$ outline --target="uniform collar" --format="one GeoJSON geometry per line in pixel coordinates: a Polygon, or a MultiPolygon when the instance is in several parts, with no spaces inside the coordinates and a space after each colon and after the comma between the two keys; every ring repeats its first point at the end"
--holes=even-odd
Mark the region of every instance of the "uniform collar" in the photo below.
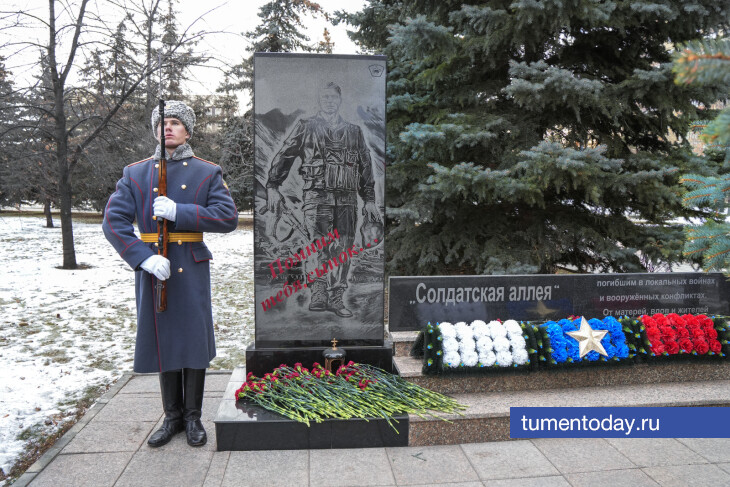
{"type": "MultiPolygon", "coordinates": [[[[177,147],[173,153],[168,159],[168,161],[176,161],[192,157],[194,157],[194,153],[190,145],[186,143],[177,147]]],[[[159,160],[160,158],[160,145],[158,144],[156,148],[155,153],[152,159],[159,160]]]]}
{"type": "Polygon", "coordinates": [[[317,113],[316,118],[320,120],[321,122],[330,127],[335,128],[345,124],[345,122],[343,118],[338,114],[337,116],[331,123],[327,121],[321,111],[317,113]]]}

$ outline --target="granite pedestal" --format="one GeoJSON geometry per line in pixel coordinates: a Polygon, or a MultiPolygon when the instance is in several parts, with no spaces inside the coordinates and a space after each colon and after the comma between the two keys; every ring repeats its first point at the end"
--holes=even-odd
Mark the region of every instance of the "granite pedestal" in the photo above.
{"type": "Polygon", "coordinates": [[[409,419],[407,414],[396,416],[391,420],[397,431],[384,419],[351,419],[347,420],[329,419],[308,425],[291,420],[280,415],[244,401],[224,398],[220,406],[215,422],[218,451],[288,450],[313,449],[391,447],[408,445],[409,431],[409,419]]]}
{"type": "MultiPolygon", "coordinates": [[[[311,368],[313,363],[317,362],[324,365],[323,351],[329,347],[324,346],[316,347],[262,347],[252,343],[246,348],[246,370],[258,377],[272,371],[281,364],[292,366],[296,363],[302,363],[303,367],[311,368]]],[[[346,362],[352,361],[367,364],[381,368],[391,373],[397,373],[393,359],[393,343],[386,339],[381,345],[344,345],[340,348],[346,351],[346,362]]]]}

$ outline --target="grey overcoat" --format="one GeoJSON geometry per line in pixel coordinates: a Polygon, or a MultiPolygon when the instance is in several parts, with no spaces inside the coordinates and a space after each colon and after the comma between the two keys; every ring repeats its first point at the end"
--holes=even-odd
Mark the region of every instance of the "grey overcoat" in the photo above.
{"type": "MultiPolygon", "coordinates": [[[[216,354],[212,316],[209,260],[213,257],[204,242],[170,241],[168,256],[171,262],[171,276],[167,281],[167,311],[157,313],[155,305],[155,277],[138,267],[144,260],[157,253],[154,243],[145,243],[135,234],[133,224],[135,219],[140,233],[157,233],[157,223],[153,218],[152,204],[157,195],[158,177],[157,160],[150,158],[126,166],[106,207],[103,228],[106,237],[120,255],[135,271],[137,318],[137,332],[133,371],[142,373],[159,372],[184,368],[206,369],[216,354]]],[[[217,165],[193,156],[167,163],[167,196],[177,204],[176,221],[168,223],[169,232],[231,232],[237,227],[238,215],[235,205],[223,180],[221,168],[217,165]]]]}

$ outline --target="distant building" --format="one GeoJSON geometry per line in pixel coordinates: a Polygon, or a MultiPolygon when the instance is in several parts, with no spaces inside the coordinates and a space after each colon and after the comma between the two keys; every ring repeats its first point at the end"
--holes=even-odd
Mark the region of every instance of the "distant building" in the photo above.
{"type": "Polygon", "coordinates": [[[230,97],[222,95],[195,95],[188,98],[198,118],[196,125],[196,130],[201,130],[207,133],[215,133],[222,129],[225,124],[235,113],[235,108],[237,105],[237,100],[232,101],[230,97]]]}

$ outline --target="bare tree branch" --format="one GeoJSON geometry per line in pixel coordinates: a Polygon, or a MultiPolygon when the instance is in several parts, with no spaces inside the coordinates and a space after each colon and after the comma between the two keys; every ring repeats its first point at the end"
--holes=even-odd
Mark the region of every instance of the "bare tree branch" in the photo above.
{"type": "Polygon", "coordinates": [[[79,38],[81,33],[86,7],[88,0],[82,0],[77,19],[71,48],[69,54],[67,64],[64,69],[61,78],[63,85],[73,65],[79,38]]]}

